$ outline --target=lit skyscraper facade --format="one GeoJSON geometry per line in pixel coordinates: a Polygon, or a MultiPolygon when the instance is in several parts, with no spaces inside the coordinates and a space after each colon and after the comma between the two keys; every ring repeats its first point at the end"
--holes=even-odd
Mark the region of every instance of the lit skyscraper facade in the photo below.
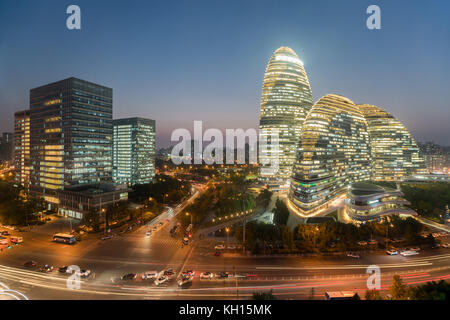
{"type": "Polygon", "coordinates": [[[371,159],[369,135],[367,129],[367,123],[363,115],[354,103],[348,99],[339,95],[329,94],[318,100],[311,109],[303,125],[298,151],[297,162],[293,170],[293,175],[289,193],[289,202],[305,213],[312,210],[316,210],[327,206],[328,201],[346,192],[346,188],[351,182],[369,180],[371,176],[371,159]]]}
{"type": "Polygon", "coordinates": [[[135,117],[135,118],[118,119],[113,121],[113,179],[115,183],[131,185],[138,184],[150,183],[155,175],[155,122],[154,120],[135,117]]]}
{"type": "Polygon", "coordinates": [[[424,160],[420,154],[418,146],[404,125],[390,114],[376,106],[365,104],[357,105],[367,121],[371,144],[371,149],[373,161],[373,180],[401,181],[407,176],[426,173],[426,169],[424,160]]]}
{"type": "Polygon", "coordinates": [[[266,69],[263,85],[260,110],[259,141],[265,140],[267,144],[260,144],[260,179],[268,184],[281,185],[288,184],[296,158],[296,152],[302,126],[307,114],[313,103],[310,85],[302,62],[293,50],[287,47],[281,47],[275,51],[270,59],[266,69]],[[278,161],[279,165],[276,172],[267,173],[264,168],[278,161]],[[276,147],[277,143],[270,138],[274,135],[278,135],[278,148],[276,147]]]}
{"type": "Polygon", "coordinates": [[[83,184],[112,182],[112,89],[97,84],[74,78],[69,78],[30,90],[30,153],[31,161],[30,184],[30,191],[44,197],[47,202],[58,204],[57,191],[67,186],[83,184]]]}
{"type": "Polygon", "coordinates": [[[15,181],[20,184],[27,189],[29,187],[30,171],[30,110],[25,110],[23,111],[19,111],[14,114],[14,157],[15,177],[15,181]]]}

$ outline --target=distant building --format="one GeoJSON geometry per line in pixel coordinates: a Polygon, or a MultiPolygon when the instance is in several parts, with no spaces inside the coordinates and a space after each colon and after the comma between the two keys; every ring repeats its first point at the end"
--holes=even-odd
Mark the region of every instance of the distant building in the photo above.
{"type": "Polygon", "coordinates": [[[14,141],[13,137],[14,137],[13,133],[4,132],[0,137],[0,162],[4,163],[7,162],[12,165],[13,159],[14,141]]]}
{"type": "Polygon", "coordinates": [[[450,148],[441,146],[436,144],[432,142],[428,142],[418,145],[424,157],[425,162],[427,169],[429,173],[440,173],[445,174],[450,173],[450,148]]]}
{"type": "Polygon", "coordinates": [[[136,118],[129,118],[113,120],[113,179],[115,183],[131,185],[148,183],[152,182],[155,175],[155,156],[156,152],[155,139],[155,121],[153,120],[135,117],[136,118]]]}
{"type": "Polygon", "coordinates": [[[363,183],[353,183],[350,187],[347,193],[347,198],[345,201],[345,209],[348,216],[353,220],[361,222],[377,219],[382,216],[397,214],[417,215],[416,212],[407,207],[410,203],[405,199],[403,194],[401,191],[368,183],[363,183]]]}
{"type": "Polygon", "coordinates": [[[67,79],[52,83],[30,90],[30,159],[31,163],[30,180],[30,193],[41,196],[51,204],[58,204],[57,190],[62,190],[70,186],[87,184],[112,182],[112,89],[104,86],[71,77],[67,79]]]}
{"type": "Polygon", "coordinates": [[[28,190],[30,178],[30,165],[31,167],[30,158],[30,110],[26,110],[22,111],[19,111],[14,114],[14,178],[16,182],[20,184],[28,190]]]}
{"type": "Polygon", "coordinates": [[[90,212],[99,214],[103,217],[102,212],[109,206],[128,199],[128,193],[129,189],[124,185],[100,184],[88,184],[86,185],[70,186],[57,191],[57,195],[59,200],[58,209],[58,214],[67,217],[69,217],[81,220],[90,212]]]}
{"type": "Polygon", "coordinates": [[[307,115],[313,104],[312,94],[308,78],[302,62],[294,51],[287,47],[281,47],[274,52],[269,61],[265,73],[261,97],[259,131],[260,151],[260,180],[267,185],[288,187],[296,159],[296,155],[301,129],[307,115]],[[266,144],[261,143],[262,139],[266,139],[266,144]],[[278,139],[274,140],[270,139],[277,135],[278,139]],[[273,165],[278,161],[278,168],[273,165]]]}

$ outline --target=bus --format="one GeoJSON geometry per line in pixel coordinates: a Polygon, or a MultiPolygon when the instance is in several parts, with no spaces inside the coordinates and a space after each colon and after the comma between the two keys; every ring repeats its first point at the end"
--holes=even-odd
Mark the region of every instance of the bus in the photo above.
{"type": "Polygon", "coordinates": [[[56,242],[68,244],[73,244],[76,242],[76,238],[74,235],[62,233],[58,233],[53,236],[53,241],[56,242]]]}

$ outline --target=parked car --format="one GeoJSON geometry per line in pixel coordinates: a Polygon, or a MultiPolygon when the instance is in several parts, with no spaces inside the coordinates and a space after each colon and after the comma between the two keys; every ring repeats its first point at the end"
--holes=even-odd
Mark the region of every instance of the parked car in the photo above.
{"type": "Polygon", "coordinates": [[[108,235],[103,237],[100,239],[105,240],[112,239],[114,237],[112,235],[108,235]]]}
{"type": "Polygon", "coordinates": [[[356,259],[360,259],[360,256],[357,254],[353,253],[349,253],[348,252],[347,257],[355,258],[356,259]]]}
{"type": "Polygon", "coordinates": [[[229,273],[227,272],[219,272],[217,275],[218,278],[227,278],[229,277],[229,273]]]}
{"type": "Polygon", "coordinates": [[[168,277],[163,275],[163,276],[158,277],[154,282],[154,284],[158,286],[168,281],[169,279],[168,277]]]}
{"type": "Polygon", "coordinates": [[[210,279],[214,278],[214,274],[211,272],[204,272],[200,274],[200,279],[210,279]]]}
{"type": "Polygon", "coordinates": [[[389,255],[398,255],[398,251],[396,250],[389,250],[385,252],[389,255]]]}
{"type": "Polygon", "coordinates": [[[215,251],[214,256],[220,256],[221,254],[221,252],[219,251],[215,251]]]}
{"type": "Polygon", "coordinates": [[[36,267],[37,265],[38,264],[34,261],[31,260],[29,261],[24,262],[24,264],[22,264],[26,267],[36,267]]]}
{"type": "Polygon", "coordinates": [[[227,249],[231,250],[235,250],[236,248],[236,246],[232,245],[230,246],[228,246],[227,249]]]}
{"type": "Polygon", "coordinates": [[[146,236],[148,237],[151,236],[152,233],[150,229],[149,231],[146,232],[146,236]]]}
{"type": "Polygon", "coordinates": [[[223,244],[219,244],[215,246],[214,249],[218,250],[222,250],[226,248],[225,247],[223,244]]]}
{"type": "Polygon", "coordinates": [[[152,280],[157,278],[158,274],[158,272],[156,271],[149,271],[145,272],[142,276],[142,280],[152,280]]]}
{"type": "Polygon", "coordinates": [[[446,244],[442,244],[441,247],[444,248],[448,248],[446,249],[450,248],[450,243],[444,243],[446,244]]]}
{"type": "Polygon", "coordinates": [[[45,265],[42,266],[42,268],[41,266],[39,270],[42,272],[49,272],[53,271],[53,266],[51,266],[47,264],[45,265]]]}
{"type": "Polygon", "coordinates": [[[362,246],[366,246],[368,244],[367,241],[358,241],[358,245],[362,246]]]}
{"type": "Polygon", "coordinates": [[[68,266],[62,266],[58,268],[58,272],[62,273],[66,273],[66,272],[68,268],[68,266]]]}
{"type": "Polygon", "coordinates": [[[129,273],[124,275],[121,277],[121,280],[132,280],[136,279],[137,275],[138,274],[133,273],[129,273]]]}

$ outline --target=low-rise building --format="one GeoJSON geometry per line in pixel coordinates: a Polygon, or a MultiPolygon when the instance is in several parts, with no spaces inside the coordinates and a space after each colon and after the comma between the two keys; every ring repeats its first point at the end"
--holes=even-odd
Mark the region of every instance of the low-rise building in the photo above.
{"type": "Polygon", "coordinates": [[[346,214],[353,220],[361,222],[377,219],[382,216],[395,214],[418,215],[415,211],[407,207],[411,203],[403,198],[403,194],[401,191],[368,183],[358,182],[351,185],[348,190],[345,205],[346,214]]]}
{"type": "Polygon", "coordinates": [[[58,208],[58,214],[67,217],[83,220],[85,214],[91,212],[95,212],[101,215],[102,213],[102,209],[106,209],[107,207],[120,201],[124,201],[128,200],[128,192],[131,190],[125,185],[101,184],[91,184],[87,185],[70,186],[58,191],[58,197],[59,201],[58,208]]]}

